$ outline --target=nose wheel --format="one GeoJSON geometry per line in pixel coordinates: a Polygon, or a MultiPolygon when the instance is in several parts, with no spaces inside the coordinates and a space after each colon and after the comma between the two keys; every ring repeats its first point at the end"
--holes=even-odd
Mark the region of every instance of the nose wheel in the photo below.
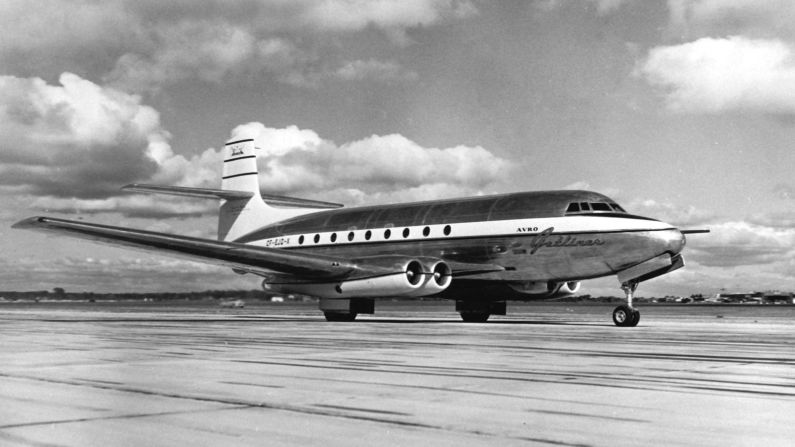
{"type": "Polygon", "coordinates": [[[625,293],[627,301],[627,304],[616,307],[613,312],[613,320],[616,326],[625,327],[636,327],[640,319],[640,312],[632,307],[632,303],[634,291],[637,289],[638,283],[636,282],[628,282],[622,284],[621,288],[625,293]]]}

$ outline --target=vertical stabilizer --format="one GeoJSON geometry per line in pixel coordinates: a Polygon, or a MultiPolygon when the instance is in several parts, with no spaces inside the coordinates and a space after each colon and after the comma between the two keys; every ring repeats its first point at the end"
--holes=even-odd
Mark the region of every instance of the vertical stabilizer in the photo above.
{"type": "Polygon", "coordinates": [[[227,142],[224,149],[221,189],[226,190],[250,192],[252,196],[248,198],[227,200],[222,202],[219,213],[218,234],[218,240],[228,241],[234,240],[274,220],[274,216],[269,211],[270,207],[265,204],[260,195],[258,176],[256,149],[253,138],[227,142]]]}
{"type": "Polygon", "coordinates": [[[219,214],[218,240],[233,241],[249,233],[276,222],[292,217],[317,211],[318,208],[327,209],[342,206],[337,204],[277,196],[266,196],[266,199],[276,204],[270,205],[264,201],[260,191],[257,163],[257,148],[253,139],[242,139],[225,143],[221,188],[225,192],[250,193],[251,197],[229,198],[222,201],[219,214]]]}
{"type": "Polygon", "coordinates": [[[256,197],[260,197],[260,193],[258,180],[257,157],[255,144],[253,139],[245,139],[225,143],[221,189],[226,190],[244,191],[253,193],[256,197]]]}

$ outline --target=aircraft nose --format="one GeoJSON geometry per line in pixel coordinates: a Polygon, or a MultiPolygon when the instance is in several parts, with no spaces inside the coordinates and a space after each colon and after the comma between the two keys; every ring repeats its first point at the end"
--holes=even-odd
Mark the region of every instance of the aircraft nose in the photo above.
{"type": "Polygon", "coordinates": [[[656,237],[661,244],[664,252],[670,252],[672,255],[680,253],[686,244],[686,239],[682,232],[676,228],[670,228],[670,229],[657,232],[656,237]]]}

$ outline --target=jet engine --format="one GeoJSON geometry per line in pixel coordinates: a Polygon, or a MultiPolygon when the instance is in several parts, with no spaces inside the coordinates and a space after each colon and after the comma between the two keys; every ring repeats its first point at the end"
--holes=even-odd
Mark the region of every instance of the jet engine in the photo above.
{"type": "Polygon", "coordinates": [[[552,297],[556,298],[561,297],[569,296],[574,294],[578,292],[582,284],[578,281],[570,281],[557,284],[557,289],[552,293],[552,297]]]}
{"type": "Polygon", "coordinates": [[[525,282],[507,283],[513,290],[524,295],[528,295],[532,297],[543,298],[560,298],[572,295],[579,291],[581,283],[578,281],[556,282],[531,282],[525,282]]]}
{"type": "Polygon", "coordinates": [[[357,260],[359,278],[320,282],[303,280],[302,278],[288,275],[269,275],[262,283],[264,290],[279,293],[296,293],[325,298],[356,298],[386,296],[409,296],[416,297],[436,294],[448,287],[452,280],[450,267],[441,260],[408,258],[392,256],[381,256],[357,260]]]}
{"type": "Polygon", "coordinates": [[[420,260],[422,261],[424,270],[425,280],[421,288],[408,294],[407,296],[417,297],[433,295],[444,291],[452,283],[452,271],[448,264],[441,260],[432,258],[425,258],[420,260]]]}

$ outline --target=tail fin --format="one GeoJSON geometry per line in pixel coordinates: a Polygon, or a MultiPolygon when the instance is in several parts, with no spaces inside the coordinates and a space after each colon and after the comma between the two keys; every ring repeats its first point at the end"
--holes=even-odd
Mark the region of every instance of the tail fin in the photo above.
{"type": "Polygon", "coordinates": [[[256,197],[260,195],[258,179],[258,172],[256,158],[256,149],[253,138],[244,140],[232,141],[225,143],[221,188],[223,190],[245,191],[253,193],[256,197]]]}
{"type": "Polygon", "coordinates": [[[256,149],[253,138],[244,140],[232,141],[225,143],[221,186],[221,190],[251,192],[251,197],[227,200],[222,203],[219,213],[218,232],[218,239],[224,241],[234,240],[269,223],[281,220],[273,208],[265,204],[261,196],[259,187],[256,149]]]}

